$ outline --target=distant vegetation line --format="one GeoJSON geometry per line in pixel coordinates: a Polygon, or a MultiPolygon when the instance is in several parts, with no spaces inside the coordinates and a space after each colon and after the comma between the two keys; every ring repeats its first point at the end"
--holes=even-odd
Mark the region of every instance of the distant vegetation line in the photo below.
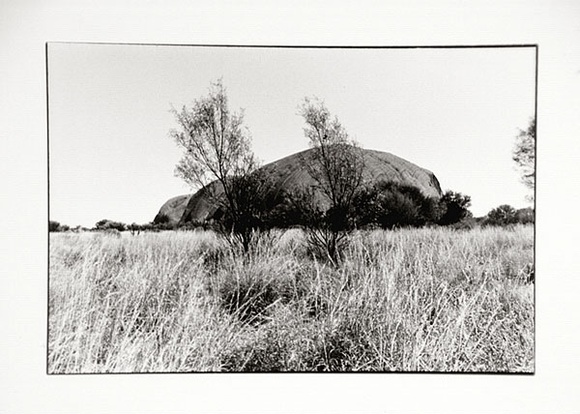
{"type": "MultiPolygon", "coordinates": [[[[516,209],[509,205],[505,204],[493,209],[483,217],[474,217],[469,211],[465,212],[465,217],[447,224],[426,219],[426,217],[413,213],[416,206],[412,205],[410,210],[401,209],[398,213],[395,209],[385,210],[383,225],[377,222],[377,217],[375,212],[375,222],[369,223],[368,214],[360,219],[360,229],[381,227],[386,228],[398,228],[432,226],[446,226],[457,229],[466,229],[491,226],[510,226],[518,224],[526,224],[535,223],[535,211],[531,208],[516,209]],[[400,219],[406,217],[406,222],[400,219]]],[[[80,226],[70,226],[54,220],[49,220],[49,232],[115,231],[123,232],[127,231],[134,235],[141,232],[171,230],[207,230],[212,228],[212,223],[201,223],[189,222],[181,224],[177,223],[170,223],[168,216],[158,215],[153,222],[142,224],[133,223],[129,224],[107,219],[100,220],[91,228],[80,226]]],[[[270,228],[282,229],[302,225],[299,221],[289,224],[279,223],[271,224],[270,228]]],[[[405,208],[405,204],[400,207],[405,208]]]]}

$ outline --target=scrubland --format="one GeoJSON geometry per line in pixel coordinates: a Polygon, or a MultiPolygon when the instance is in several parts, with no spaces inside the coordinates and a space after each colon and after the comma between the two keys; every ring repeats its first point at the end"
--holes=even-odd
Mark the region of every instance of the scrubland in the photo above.
{"type": "Polygon", "coordinates": [[[309,252],[301,229],[265,233],[246,255],[232,251],[230,245],[211,232],[174,231],[138,234],[50,233],[47,372],[52,373],[256,371],[347,371],[534,372],[534,335],[533,226],[517,226],[510,228],[478,228],[466,231],[438,228],[362,231],[352,234],[340,267],[317,259],[309,252]]]}

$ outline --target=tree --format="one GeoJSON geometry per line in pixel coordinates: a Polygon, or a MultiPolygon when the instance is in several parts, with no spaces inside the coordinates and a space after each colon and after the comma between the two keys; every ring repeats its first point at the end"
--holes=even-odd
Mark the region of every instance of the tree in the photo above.
{"type": "Polygon", "coordinates": [[[440,200],[441,208],[444,212],[439,220],[439,224],[444,225],[448,225],[460,222],[462,220],[470,215],[468,208],[471,204],[471,196],[460,194],[459,192],[447,191],[440,200]]]}
{"type": "Polygon", "coordinates": [[[61,226],[59,222],[51,220],[49,220],[49,232],[58,232],[61,226]]]}
{"type": "Polygon", "coordinates": [[[516,163],[521,175],[521,180],[523,184],[531,190],[531,194],[526,198],[532,202],[534,201],[535,179],[535,158],[536,136],[536,122],[535,118],[531,118],[527,130],[521,130],[516,138],[516,143],[513,151],[512,158],[516,163]]]}
{"type": "Polygon", "coordinates": [[[262,184],[252,180],[261,180],[260,174],[255,173],[259,165],[250,147],[251,142],[248,131],[243,125],[243,114],[233,112],[229,109],[226,91],[221,79],[210,86],[208,95],[195,101],[190,109],[184,106],[180,111],[172,110],[180,127],[170,131],[170,135],[185,152],[176,167],[176,175],[193,187],[198,189],[203,188],[209,197],[222,213],[221,230],[223,234],[232,236],[243,245],[244,251],[248,250],[256,222],[251,214],[256,211],[254,205],[260,202],[262,184]],[[217,185],[210,185],[214,181],[217,185]]]}
{"type": "Polygon", "coordinates": [[[310,226],[309,239],[311,245],[324,249],[332,262],[337,263],[343,245],[346,241],[347,234],[353,228],[354,218],[354,199],[363,184],[364,158],[361,150],[355,142],[349,138],[347,133],[336,117],[333,118],[323,102],[315,98],[311,99],[305,98],[299,110],[299,114],[304,118],[306,125],[304,133],[314,151],[314,162],[304,162],[304,166],[315,181],[316,187],[327,201],[328,207],[316,226],[310,226]]]}
{"type": "Polygon", "coordinates": [[[510,205],[501,205],[496,208],[491,210],[487,215],[484,221],[485,225],[492,225],[503,226],[516,223],[518,219],[516,210],[510,205]]]}

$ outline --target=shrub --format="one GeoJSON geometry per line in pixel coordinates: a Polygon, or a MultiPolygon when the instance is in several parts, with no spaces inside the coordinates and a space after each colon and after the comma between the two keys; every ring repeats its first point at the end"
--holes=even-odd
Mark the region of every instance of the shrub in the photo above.
{"type": "Polygon", "coordinates": [[[535,214],[534,209],[530,208],[523,208],[516,211],[516,216],[517,222],[522,224],[535,223],[535,214]]]}
{"type": "Polygon", "coordinates": [[[174,224],[170,223],[166,222],[168,223],[163,223],[157,224],[151,223],[152,226],[155,231],[170,230],[172,230],[176,228],[176,227],[174,224]]]}
{"type": "Polygon", "coordinates": [[[518,221],[517,214],[515,209],[509,205],[501,205],[496,208],[491,210],[487,215],[484,221],[485,225],[500,226],[504,226],[514,224],[518,221]]]}
{"type": "Polygon", "coordinates": [[[304,227],[306,234],[306,241],[309,251],[317,257],[323,259],[327,259],[336,264],[340,259],[340,253],[346,242],[349,232],[354,229],[353,208],[349,209],[343,205],[336,205],[328,207],[328,203],[321,203],[320,196],[311,188],[303,188],[283,195],[283,200],[273,211],[270,217],[273,227],[289,227],[298,225],[304,227]]]}
{"type": "Polygon", "coordinates": [[[316,202],[314,190],[311,188],[301,188],[293,191],[281,190],[280,195],[280,201],[277,205],[273,207],[268,216],[267,221],[269,228],[288,228],[294,226],[314,226],[322,220],[324,214],[317,202],[316,202]]]}
{"type": "Polygon", "coordinates": [[[329,206],[312,188],[295,190],[283,194],[281,203],[275,206],[269,217],[271,227],[285,228],[298,225],[306,228],[306,239],[309,252],[315,256],[336,263],[340,260],[341,251],[347,246],[349,233],[356,228],[377,228],[390,229],[400,227],[419,227],[429,223],[437,223],[442,215],[444,208],[438,199],[425,196],[417,187],[382,181],[356,189],[351,206],[341,205],[329,206]]]}
{"type": "Polygon", "coordinates": [[[141,231],[145,232],[152,231],[158,231],[156,227],[151,223],[146,223],[141,225],[140,224],[141,230],[141,231]]]}
{"type": "Polygon", "coordinates": [[[133,223],[128,226],[127,227],[127,228],[131,233],[133,236],[136,232],[138,234],[141,232],[142,228],[142,226],[135,223],[133,223]]]}
{"type": "Polygon", "coordinates": [[[49,232],[65,232],[70,230],[70,228],[68,225],[60,224],[59,222],[55,221],[49,220],[49,232]]]}
{"type": "Polygon", "coordinates": [[[444,225],[448,225],[460,222],[462,220],[468,216],[469,212],[468,208],[471,204],[471,196],[460,194],[459,192],[447,191],[443,196],[440,201],[441,208],[443,212],[438,224],[444,225]]]}
{"type": "Polygon", "coordinates": [[[452,229],[461,230],[469,230],[479,226],[480,224],[478,220],[474,217],[473,217],[472,213],[468,211],[465,217],[459,221],[455,223],[449,225],[452,229]]]}
{"type": "Polygon", "coordinates": [[[366,188],[358,194],[355,201],[356,216],[356,223],[358,227],[380,227],[384,229],[389,229],[397,227],[419,227],[429,223],[436,222],[441,214],[438,200],[424,196],[420,190],[413,186],[404,185],[392,182],[381,181],[370,187],[366,188]]]}
{"type": "Polygon", "coordinates": [[[103,230],[114,229],[120,231],[124,231],[126,230],[126,226],[124,223],[112,221],[113,220],[104,219],[99,221],[98,221],[94,227],[98,230],[103,230]]]}
{"type": "Polygon", "coordinates": [[[59,231],[60,223],[56,221],[51,221],[53,220],[49,221],[49,232],[55,232],[59,231]]]}

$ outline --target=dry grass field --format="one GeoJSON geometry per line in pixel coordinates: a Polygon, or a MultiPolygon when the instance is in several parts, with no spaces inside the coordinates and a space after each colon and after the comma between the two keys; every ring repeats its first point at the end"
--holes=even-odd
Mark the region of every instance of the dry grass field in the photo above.
{"type": "Polygon", "coordinates": [[[114,235],[101,233],[50,233],[48,373],[255,371],[377,371],[534,372],[534,285],[528,278],[533,261],[533,225],[509,228],[480,228],[460,231],[442,228],[363,231],[353,234],[340,268],[316,260],[309,254],[301,230],[278,231],[263,235],[248,255],[232,253],[230,246],[211,232],[170,232],[114,235]]]}

